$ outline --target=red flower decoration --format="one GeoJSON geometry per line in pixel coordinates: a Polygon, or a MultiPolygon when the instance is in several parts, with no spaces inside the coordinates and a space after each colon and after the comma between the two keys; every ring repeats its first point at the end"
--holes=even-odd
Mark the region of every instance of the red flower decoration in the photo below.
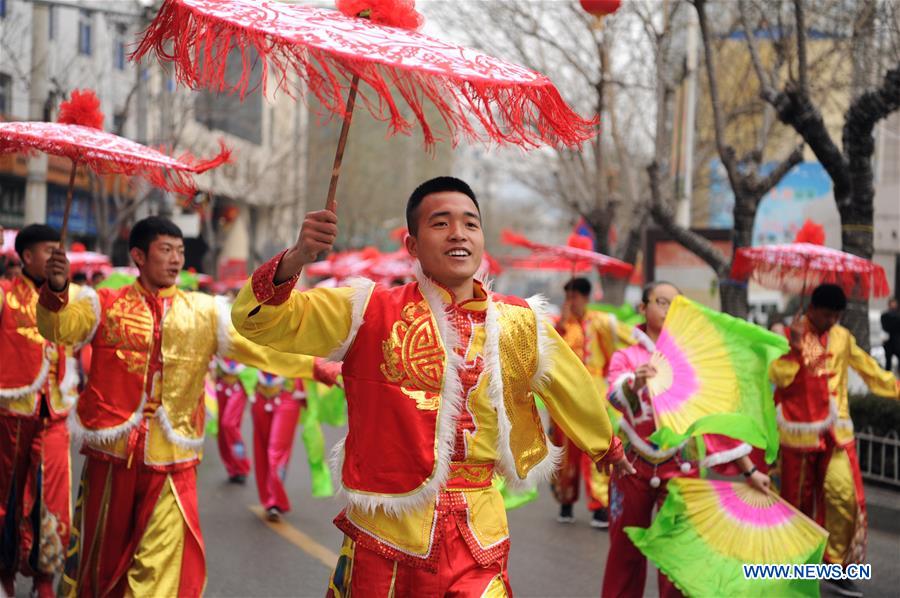
{"type": "Polygon", "coordinates": [[[104,122],[104,115],[100,110],[100,100],[91,89],[80,90],[73,90],[69,101],[64,101],[60,104],[59,123],[80,125],[102,130],[104,122]]]}
{"type": "Polygon", "coordinates": [[[424,17],[415,10],[415,0],[336,0],[337,9],[346,16],[369,18],[373,23],[411,30],[418,30],[424,22],[424,17]]]}
{"type": "Polygon", "coordinates": [[[825,231],[823,226],[814,222],[810,219],[806,219],[803,225],[798,231],[794,241],[796,243],[807,243],[817,245],[824,245],[826,237],[825,231]]]}

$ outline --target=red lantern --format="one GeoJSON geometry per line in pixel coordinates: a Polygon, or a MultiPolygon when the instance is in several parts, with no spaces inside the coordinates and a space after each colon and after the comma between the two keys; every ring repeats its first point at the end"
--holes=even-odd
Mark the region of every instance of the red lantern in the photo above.
{"type": "Polygon", "coordinates": [[[620,8],[621,0],[580,0],[580,4],[585,11],[599,18],[612,14],[620,8]]]}

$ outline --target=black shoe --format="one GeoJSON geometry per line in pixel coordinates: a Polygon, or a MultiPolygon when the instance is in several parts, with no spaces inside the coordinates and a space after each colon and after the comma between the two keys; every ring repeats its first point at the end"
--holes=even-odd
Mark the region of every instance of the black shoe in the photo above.
{"type": "Polygon", "coordinates": [[[228,482],[234,484],[245,485],[246,481],[246,476],[242,474],[237,474],[229,477],[228,482]]]}
{"type": "Polygon", "coordinates": [[[273,506],[267,509],[266,513],[266,517],[268,521],[273,522],[280,522],[282,517],[282,512],[278,508],[273,506]]]}
{"type": "Polygon", "coordinates": [[[608,512],[606,508],[601,508],[594,511],[592,520],[590,524],[592,528],[602,529],[606,529],[609,527],[608,512]]]}
{"type": "Polygon", "coordinates": [[[834,588],[834,590],[842,596],[857,597],[862,597],[863,593],[855,583],[848,579],[831,579],[826,581],[834,588]]]}
{"type": "Polygon", "coordinates": [[[567,524],[574,523],[575,519],[573,515],[573,508],[572,504],[566,505],[565,504],[560,506],[559,514],[557,518],[557,522],[567,524]]]}

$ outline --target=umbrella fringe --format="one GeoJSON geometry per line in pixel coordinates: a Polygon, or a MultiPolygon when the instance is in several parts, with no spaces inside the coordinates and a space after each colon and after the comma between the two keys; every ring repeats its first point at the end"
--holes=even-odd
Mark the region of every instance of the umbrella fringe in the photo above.
{"type": "Polygon", "coordinates": [[[354,75],[367,83],[366,89],[360,89],[360,100],[375,119],[389,122],[391,133],[410,133],[416,121],[421,127],[426,147],[431,150],[440,137],[427,122],[426,111],[436,109],[454,146],[463,138],[469,141],[495,142],[529,148],[546,143],[559,146],[577,146],[597,135],[599,118],[584,119],[568,106],[550,80],[540,75],[532,84],[515,84],[486,80],[477,82],[453,76],[395,68],[349,55],[340,56],[300,45],[288,38],[272,35],[227,22],[184,5],[177,0],[166,0],[130,58],[137,61],[152,51],[162,60],[176,63],[177,80],[190,87],[236,94],[242,99],[260,87],[266,96],[269,91],[269,73],[274,70],[275,87],[293,97],[302,96],[296,82],[290,82],[290,75],[296,74],[306,87],[333,116],[345,117],[344,102],[354,75]],[[237,81],[227,81],[227,58],[233,50],[240,52],[241,72],[237,81]],[[263,59],[259,82],[253,84],[254,54],[263,59]],[[413,117],[407,118],[395,99],[398,94],[412,111],[413,117]],[[374,92],[374,98],[367,95],[368,90],[374,92]]]}

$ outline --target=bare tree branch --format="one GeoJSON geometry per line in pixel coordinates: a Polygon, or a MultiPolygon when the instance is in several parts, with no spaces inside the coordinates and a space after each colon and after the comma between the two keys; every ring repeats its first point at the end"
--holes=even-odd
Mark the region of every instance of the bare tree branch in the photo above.
{"type": "Polygon", "coordinates": [[[804,11],[803,0],[794,0],[794,6],[796,26],[796,32],[798,63],[798,75],[799,85],[804,94],[809,94],[808,67],[807,53],[805,12],[804,11]]]}

